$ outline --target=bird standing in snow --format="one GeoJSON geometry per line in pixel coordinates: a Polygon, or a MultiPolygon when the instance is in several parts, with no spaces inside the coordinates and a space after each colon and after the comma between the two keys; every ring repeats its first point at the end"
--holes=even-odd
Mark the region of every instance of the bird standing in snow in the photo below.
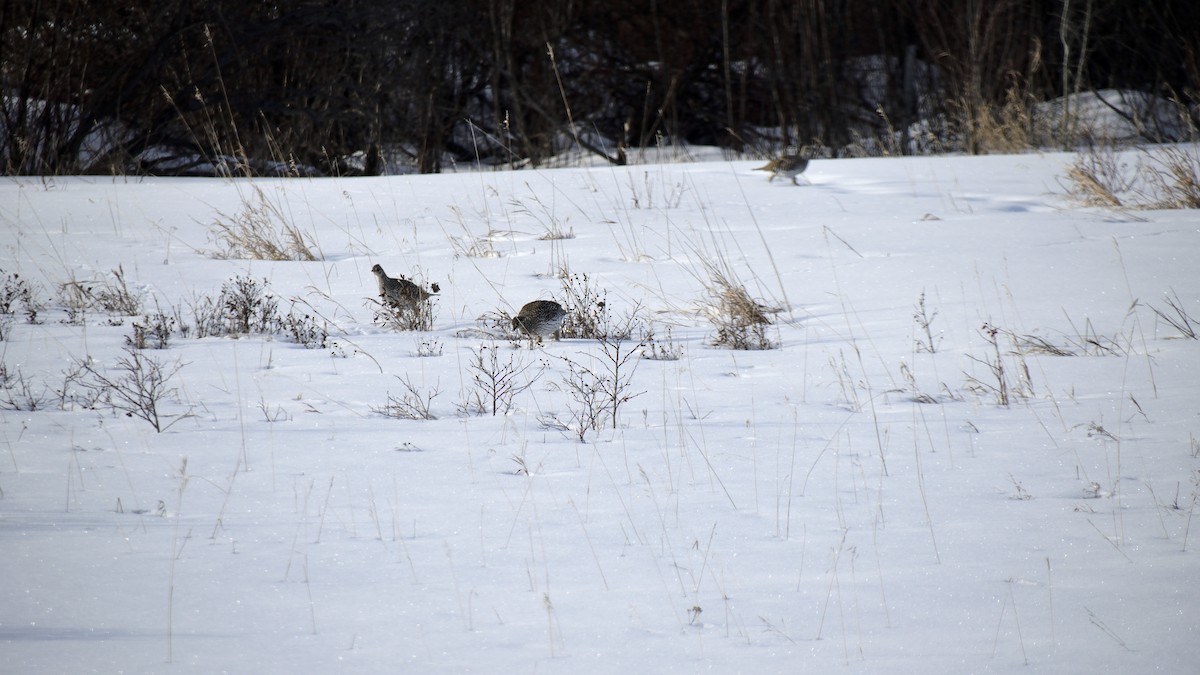
{"type": "Polygon", "coordinates": [[[524,305],[519,312],[512,320],[512,329],[520,330],[529,335],[531,339],[536,338],[539,344],[544,336],[553,335],[558,340],[558,334],[566,315],[565,309],[556,302],[547,300],[535,300],[524,305]]]}
{"type": "Polygon", "coordinates": [[[432,294],[416,284],[406,279],[388,277],[381,266],[377,264],[371,268],[371,272],[375,274],[378,284],[380,297],[383,302],[397,308],[403,308],[416,309],[419,304],[429,298],[440,290],[436,284],[432,284],[432,294]]]}
{"type": "Polygon", "coordinates": [[[805,171],[808,165],[809,160],[797,154],[788,154],[772,160],[763,166],[755,168],[756,171],[767,171],[772,174],[768,182],[773,182],[775,177],[781,177],[790,178],[794,184],[798,185],[796,177],[805,171]]]}

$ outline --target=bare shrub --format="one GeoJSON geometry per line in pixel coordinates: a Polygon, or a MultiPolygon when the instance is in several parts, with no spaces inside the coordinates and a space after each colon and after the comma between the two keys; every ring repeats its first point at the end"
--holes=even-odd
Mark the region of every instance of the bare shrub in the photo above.
{"type": "Polygon", "coordinates": [[[672,328],[668,325],[665,330],[665,335],[661,335],[656,332],[654,325],[650,324],[642,333],[641,340],[644,346],[642,354],[643,358],[660,361],[672,361],[679,360],[683,354],[683,347],[673,339],[672,328]]]}
{"type": "Polygon", "coordinates": [[[74,324],[81,323],[86,311],[99,311],[122,316],[136,316],[142,312],[142,299],[139,293],[129,288],[122,265],[111,271],[111,279],[103,279],[99,281],[79,281],[72,279],[60,285],[59,292],[59,300],[68,314],[68,322],[74,324]]]}
{"type": "Polygon", "coordinates": [[[132,322],[132,333],[125,338],[126,345],[137,349],[167,349],[170,338],[175,331],[176,321],[174,316],[157,311],[132,322]]]}
{"type": "Polygon", "coordinates": [[[224,283],[217,297],[207,296],[194,297],[189,303],[192,323],[186,324],[180,319],[178,310],[174,318],[182,335],[194,334],[196,338],[249,334],[277,335],[281,333],[290,337],[297,343],[309,349],[328,347],[329,333],[328,323],[297,308],[302,301],[293,299],[287,314],[282,314],[279,308],[279,300],[271,290],[268,281],[238,276],[224,283]]]}
{"type": "Polygon", "coordinates": [[[15,315],[15,305],[20,305],[29,318],[29,323],[36,323],[37,312],[40,308],[40,304],[36,299],[34,285],[22,278],[16,273],[4,273],[3,281],[0,285],[0,315],[15,315]]]}
{"type": "Polygon", "coordinates": [[[292,310],[280,318],[279,323],[282,330],[292,337],[294,341],[307,349],[322,349],[328,346],[329,336],[328,323],[303,312],[296,311],[293,306],[292,310]]]}
{"type": "Polygon", "coordinates": [[[212,336],[221,336],[226,334],[226,329],[223,312],[216,299],[211,296],[201,296],[195,295],[188,302],[191,315],[191,323],[184,327],[181,323],[181,331],[185,334],[192,333],[196,339],[201,339],[212,336]]]}
{"type": "Polygon", "coordinates": [[[430,331],[433,327],[435,315],[434,299],[432,297],[425,300],[412,303],[400,304],[390,303],[370,298],[366,299],[365,304],[373,313],[373,324],[399,331],[430,331]]]}
{"type": "Polygon", "coordinates": [[[556,386],[566,391],[574,403],[569,409],[569,419],[561,419],[553,413],[540,417],[539,421],[547,428],[573,432],[580,442],[585,442],[588,433],[600,430],[603,426],[603,416],[606,409],[604,404],[603,383],[600,376],[594,371],[567,360],[568,373],[564,375],[561,384],[556,386]]]}
{"type": "Polygon", "coordinates": [[[0,409],[31,412],[44,409],[49,398],[49,390],[45,384],[35,382],[24,374],[18,369],[13,372],[9,371],[7,364],[0,362],[0,409]]]}
{"type": "Polygon", "coordinates": [[[516,356],[510,354],[507,359],[501,359],[496,343],[492,343],[473,350],[467,367],[471,377],[471,387],[465,394],[459,410],[465,414],[492,415],[506,414],[512,410],[516,396],[529,389],[541,375],[545,368],[545,364],[528,364],[516,356]]]}
{"type": "Polygon", "coordinates": [[[562,289],[563,304],[566,315],[560,329],[560,337],[567,338],[600,339],[610,334],[613,330],[610,310],[607,300],[607,292],[598,288],[592,278],[587,274],[576,274],[563,267],[558,274],[562,289]]]}
{"type": "Polygon", "coordinates": [[[125,355],[117,360],[115,371],[119,374],[111,376],[96,366],[95,362],[89,358],[80,365],[86,376],[78,383],[93,393],[93,399],[128,417],[135,417],[145,420],[158,432],[164,431],[182,418],[180,416],[166,423],[166,416],[160,413],[160,405],[166,397],[174,395],[175,391],[166,384],[184,365],[178,359],[174,364],[168,365],[147,355],[143,351],[126,346],[125,355]]]}
{"type": "Polygon", "coordinates": [[[998,331],[986,324],[981,331],[993,349],[995,355],[982,359],[972,356],[968,357],[973,360],[986,366],[992,375],[992,381],[982,380],[967,374],[968,388],[978,393],[990,392],[994,394],[997,404],[1007,407],[1010,402],[1009,385],[1004,363],[1000,355],[996,336],[998,331]]]}
{"type": "Polygon", "coordinates": [[[279,320],[277,299],[267,290],[269,284],[265,278],[260,282],[252,278],[239,276],[224,284],[217,302],[218,307],[222,310],[226,325],[226,332],[230,334],[261,333],[272,333],[277,328],[279,320]]]}
{"type": "Polygon", "coordinates": [[[419,390],[408,378],[396,376],[402,387],[400,395],[396,396],[388,392],[386,404],[371,408],[372,412],[391,418],[415,420],[433,420],[437,418],[431,411],[432,402],[441,392],[436,386],[432,389],[424,391],[419,390]]]}
{"type": "Polygon", "coordinates": [[[441,341],[433,338],[419,340],[417,344],[416,353],[417,357],[434,357],[441,356],[444,350],[441,341]]]}
{"type": "Polygon", "coordinates": [[[102,393],[84,386],[84,380],[88,377],[87,361],[72,360],[70,367],[62,372],[62,386],[53,390],[58,400],[58,408],[65,411],[77,406],[87,410],[94,410],[97,406],[102,393]]]}
{"type": "Polygon", "coordinates": [[[600,354],[590,356],[587,362],[561,357],[568,369],[559,386],[570,396],[574,404],[570,409],[570,419],[562,420],[553,415],[543,418],[542,423],[549,428],[570,429],[582,443],[588,433],[607,427],[617,429],[620,410],[624,404],[642,393],[632,391],[632,381],[645,341],[629,339],[637,326],[636,312],[627,317],[621,325],[599,337],[600,354]]]}
{"type": "Polygon", "coordinates": [[[221,259],[242,259],[288,261],[315,261],[324,259],[312,236],[298,229],[283,212],[281,204],[268,198],[259,187],[253,186],[253,197],[243,199],[240,211],[232,216],[220,211],[210,230],[210,237],[219,248],[212,256],[221,259]]]}

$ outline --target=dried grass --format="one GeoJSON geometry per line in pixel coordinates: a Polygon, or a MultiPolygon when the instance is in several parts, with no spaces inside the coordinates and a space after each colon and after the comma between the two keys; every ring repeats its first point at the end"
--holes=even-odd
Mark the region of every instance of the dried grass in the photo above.
{"type": "Polygon", "coordinates": [[[974,106],[963,104],[961,108],[968,138],[972,141],[970,151],[976,154],[1000,153],[1005,154],[1024,152],[1037,146],[1034,119],[1031,113],[1031,104],[1022,92],[1014,87],[1006,92],[1005,101],[1000,107],[985,104],[974,106]]]}
{"type": "Polygon", "coordinates": [[[1179,146],[1167,146],[1156,156],[1148,156],[1144,169],[1149,183],[1158,198],[1152,208],[1167,209],[1200,209],[1200,150],[1194,145],[1189,147],[1179,146]]]}
{"type": "Polygon", "coordinates": [[[766,335],[767,327],[772,323],[768,314],[771,310],[753,298],[744,285],[723,261],[707,260],[704,265],[708,278],[705,287],[708,297],[703,306],[703,311],[715,328],[712,345],[738,350],[756,350],[771,349],[776,347],[766,335]]]}
{"type": "Polygon", "coordinates": [[[58,298],[63,307],[67,310],[71,323],[76,323],[84,312],[97,310],[120,316],[136,316],[142,312],[142,301],[140,293],[129,288],[122,265],[111,271],[112,280],[104,279],[97,281],[81,281],[73,279],[61,284],[58,290],[58,298]]]}
{"type": "Polygon", "coordinates": [[[1088,155],[1084,155],[1077,159],[1075,164],[1068,169],[1067,177],[1071,183],[1069,193],[1076,201],[1084,206],[1119,209],[1124,205],[1114,192],[1106,176],[1098,171],[1095,163],[1087,159],[1088,155]]]}
{"type": "Polygon", "coordinates": [[[243,259],[285,261],[316,261],[324,259],[312,237],[290,222],[283,212],[279,203],[273,202],[255,185],[253,199],[243,199],[241,211],[233,216],[220,212],[210,231],[210,237],[221,248],[212,255],[219,259],[243,259]]]}
{"type": "Polygon", "coordinates": [[[417,302],[401,304],[386,302],[377,299],[369,298],[365,300],[365,304],[373,313],[373,322],[377,325],[399,331],[432,331],[436,310],[433,302],[436,295],[417,302]]]}
{"type": "Polygon", "coordinates": [[[1067,192],[1077,202],[1085,206],[1115,209],[1150,210],[1157,209],[1200,209],[1200,145],[1160,146],[1138,150],[1136,163],[1132,167],[1120,161],[1116,152],[1111,146],[1096,148],[1080,154],[1067,170],[1067,192]]]}

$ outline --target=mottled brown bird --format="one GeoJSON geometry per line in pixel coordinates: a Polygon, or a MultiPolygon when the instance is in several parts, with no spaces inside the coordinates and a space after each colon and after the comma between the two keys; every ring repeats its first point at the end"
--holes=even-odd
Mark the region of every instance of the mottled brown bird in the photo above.
{"type": "Polygon", "coordinates": [[[566,315],[565,309],[556,302],[547,300],[537,300],[525,304],[512,320],[512,328],[524,332],[541,344],[543,336],[552,335],[558,340],[560,330],[566,315]]]}
{"type": "Polygon", "coordinates": [[[371,272],[375,274],[378,284],[380,297],[384,303],[394,307],[415,309],[422,302],[426,300],[439,291],[437,284],[433,284],[431,293],[426,291],[416,284],[406,279],[388,277],[381,266],[377,264],[371,268],[371,272]]]}
{"type": "Polygon", "coordinates": [[[789,178],[794,184],[798,185],[796,177],[805,171],[808,165],[809,160],[799,155],[794,155],[788,154],[772,160],[763,166],[755,168],[756,171],[766,171],[772,173],[769,182],[773,182],[775,177],[780,177],[789,178]]]}

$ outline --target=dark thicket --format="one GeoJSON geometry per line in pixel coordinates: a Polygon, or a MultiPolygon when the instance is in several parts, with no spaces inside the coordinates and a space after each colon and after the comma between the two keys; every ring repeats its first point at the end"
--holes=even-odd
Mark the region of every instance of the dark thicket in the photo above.
{"type": "Polygon", "coordinates": [[[1200,4],[1192,0],[640,0],[267,0],[7,0],[0,4],[0,159],[6,174],[113,173],[221,174],[380,173],[391,160],[436,173],[448,161],[482,161],[498,165],[537,164],[570,147],[624,162],[628,151],[661,143],[689,142],[762,152],[779,145],[845,146],[857,139],[890,137],[892,151],[912,152],[913,144],[894,140],[921,126],[944,146],[980,153],[989,149],[987,131],[999,111],[1089,89],[1122,88],[1161,96],[1195,112],[1200,93],[1200,4]]]}

